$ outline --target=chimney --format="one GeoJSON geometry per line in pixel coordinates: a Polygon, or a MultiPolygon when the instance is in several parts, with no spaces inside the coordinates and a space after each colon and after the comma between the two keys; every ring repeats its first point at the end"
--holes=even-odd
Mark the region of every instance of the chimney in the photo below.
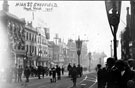
{"type": "Polygon", "coordinates": [[[3,10],[7,12],[9,12],[9,9],[8,0],[4,0],[3,5],[3,10]]]}

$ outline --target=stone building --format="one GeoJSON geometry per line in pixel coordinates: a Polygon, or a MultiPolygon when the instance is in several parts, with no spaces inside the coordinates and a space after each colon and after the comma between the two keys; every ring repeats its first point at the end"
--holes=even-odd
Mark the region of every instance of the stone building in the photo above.
{"type": "Polygon", "coordinates": [[[21,19],[14,15],[9,12],[9,8],[8,1],[6,0],[4,0],[3,5],[3,9],[4,10],[0,11],[0,19],[3,24],[4,28],[4,29],[6,32],[6,34],[8,38],[9,53],[10,55],[10,64],[15,65],[15,64],[20,65],[24,65],[23,62],[26,55],[24,54],[26,53],[25,48],[25,20],[23,19],[21,19]]]}
{"type": "Polygon", "coordinates": [[[32,22],[31,22],[25,25],[25,45],[26,55],[25,62],[24,63],[31,66],[35,66],[37,65],[36,61],[37,55],[36,51],[37,53],[37,41],[36,43],[37,39],[37,33],[36,29],[32,26],[32,22]]]}

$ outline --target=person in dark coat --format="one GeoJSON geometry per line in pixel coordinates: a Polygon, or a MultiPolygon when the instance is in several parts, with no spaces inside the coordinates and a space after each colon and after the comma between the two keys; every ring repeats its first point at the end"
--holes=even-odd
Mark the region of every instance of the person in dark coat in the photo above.
{"type": "Polygon", "coordinates": [[[61,78],[61,69],[57,64],[56,67],[56,71],[58,80],[62,79],[61,78]]]}
{"type": "Polygon", "coordinates": [[[53,68],[51,68],[51,72],[52,76],[51,82],[56,82],[56,70],[53,66],[53,68]]]}
{"type": "Polygon", "coordinates": [[[72,67],[69,62],[67,69],[68,71],[68,76],[71,77],[71,71],[72,67]]]}
{"type": "Polygon", "coordinates": [[[38,78],[38,79],[42,79],[40,77],[42,71],[42,67],[39,65],[37,70],[38,78]]]}
{"type": "Polygon", "coordinates": [[[61,71],[62,71],[62,75],[64,75],[64,66],[62,66],[61,71]]]}
{"type": "Polygon", "coordinates": [[[77,68],[77,72],[79,77],[82,77],[82,66],[81,68],[80,63],[77,68]]]}
{"type": "Polygon", "coordinates": [[[29,82],[30,70],[27,66],[26,66],[24,70],[24,74],[26,78],[26,82],[29,82]]]}
{"type": "Polygon", "coordinates": [[[73,87],[76,87],[77,75],[78,75],[77,71],[77,67],[74,65],[76,64],[74,64],[71,71],[71,79],[73,82],[73,87]]]}
{"type": "Polygon", "coordinates": [[[117,74],[115,74],[119,76],[117,76],[118,82],[118,84],[119,88],[128,88],[127,84],[129,80],[131,80],[134,76],[134,75],[130,68],[126,62],[122,60],[118,60],[115,65],[117,69],[117,74]]]}
{"type": "Polygon", "coordinates": [[[106,71],[106,75],[104,75],[104,79],[106,80],[105,83],[107,87],[108,88],[117,88],[115,84],[115,80],[116,76],[115,77],[113,69],[115,68],[113,68],[115,64],[115,59],[111,57],[109,58],[107,58],[106,71]]]}
{"type": "Polygon", "coordinates": [[[97,76],[98,88],[103,88],[102,85],[102,78],[103,80],[102,73],[101,64],[98,64],[97,67],[97,76]]]}
{"type": "Polygon", "coordinates": [[[97,67],[97,76],[98,88],[105,88],[105,84],[106,82],[105,78],[106,74],[106,69],[104,68],[102,68],[101,64],[98,64],[97,67]]]}

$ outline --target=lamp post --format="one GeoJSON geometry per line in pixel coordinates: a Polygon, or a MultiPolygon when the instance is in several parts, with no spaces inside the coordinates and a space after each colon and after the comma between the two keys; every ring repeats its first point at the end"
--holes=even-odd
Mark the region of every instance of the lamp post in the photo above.
{"type": "Polygon", "coordinates": [[[105,2],[107,15],[108,17],[108,19],[111,30],[114,40],[113,44],[114,42],[114,57],[116,61],[117,59],[117,32],[120,18],[121,6],[121,0],[113,1],[115,0],[106,0],[105,2]]]}
{"type": "Polygon", "coordinates": [[[80,40],[80,38],[79,36],[77,41],[76,39],[76,45],[78,58],[78,65],[80,65],[80,57],[81,53],[82,43],[84,41],[80,40]]]}
{"type": "Polygon", "coordinates": [[[90,69],[91,59],[91,52],[88,53],[89,57],[89,71],[90,73],[90,69]]]}
{"type": "Polygon", "coordinates": [[[112,39],[111,41],[110,50],[111,56],[112,58],[112,39]]]}

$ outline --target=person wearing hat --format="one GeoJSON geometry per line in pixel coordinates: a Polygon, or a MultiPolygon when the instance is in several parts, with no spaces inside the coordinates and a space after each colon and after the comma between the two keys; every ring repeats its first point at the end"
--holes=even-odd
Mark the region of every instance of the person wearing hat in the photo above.
{"type": "Polygon", "coordinates": [[[106,73],[105,77],[106,85],[107,88],[116,88],[116,86],[114,82],[115,78],[114,71],[115,67],[114,69],[115,63],[115,59],[111,57],[109,57],[108,59],[107,57],[106,69],[106,73]]]}

